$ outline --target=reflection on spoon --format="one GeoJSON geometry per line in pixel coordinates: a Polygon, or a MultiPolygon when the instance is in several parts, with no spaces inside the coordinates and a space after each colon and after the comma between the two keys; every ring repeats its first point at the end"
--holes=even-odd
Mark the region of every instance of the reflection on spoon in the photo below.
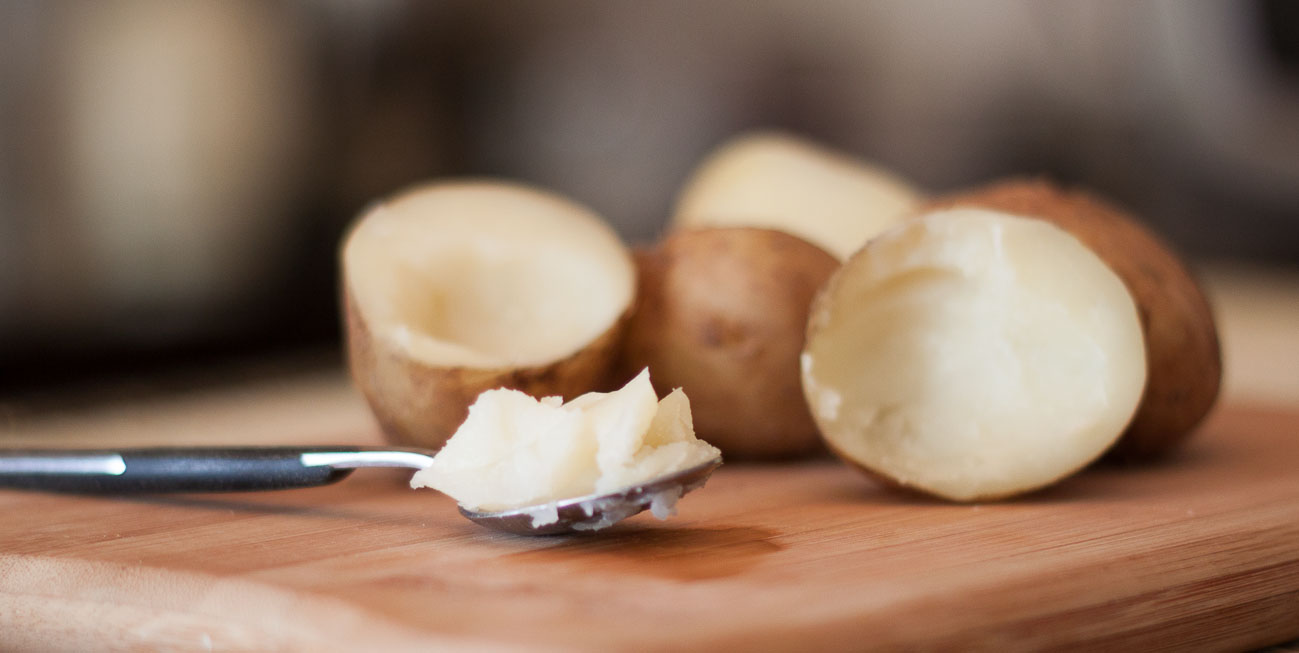
{"type": "Polygon", "coordinates": [[[662,520],[674,513],[676,501],[686,493],[703,486],[712,473],[723,462],[719,457],[707,462],[632,486],[608,493],[583,496],[536,505],[499,511],[478,511],[459,508],[462,514],[476,523],[495,530],[524,535],[547,535],[599,530],[648,509],[662,520]]]}

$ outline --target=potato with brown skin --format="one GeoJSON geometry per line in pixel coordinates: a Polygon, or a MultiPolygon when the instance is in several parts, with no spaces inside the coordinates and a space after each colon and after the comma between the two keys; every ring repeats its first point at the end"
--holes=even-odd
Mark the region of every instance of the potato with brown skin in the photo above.
{"type": "Polygon", "coordinates": [[[930,213],[885,232],[848,260],[823,287],[813,305],[801,365],[806,400],[828,446],[838,457],[890,483],[954,501],[983,501],[1011,497],[1051,485],[1094,461],[1117,441],[1139,405],[1146,378],[1145,346],[1135,301],[1118,275],[1075,236],[1049,223],[997,211],[965,208],[930,213]]]}
{"type": "Polygon", "coordinates": [[[1158,457],[1182,443],[1209,412],[1218,396],[1222,372],[1220,346],[1212,312],[1203,291],[1180,259],[1165,242],[1124,211],[1086,192],[1064,189],[1042,180],[1010,180],[936,199],[924,211],[957,206],[981,207],[1046,220],[1068,231],[1097,253],[1120,276],[1136,301],[1147,347],[1148,379],[1145,393],[1134,420],[1108,455],[1117,459],[1144,460],[1158,457]]]}
{"type": "Polygon", "coordinates": [[[625,340],[620,368],[624,378],[647,366],[657,390],[662,394],[680,386],[691,399],[696,433],[731,457],[771,459],[793,457],[823,450],[818,434],[802,396],[798,364],[810,302],[817,290],[839,265],[834,257],[812,244],[779,231],[753,228],[719,228],[676,231],[652,249],[637,252],[639,275],[638,301],[625,340]]]}
{"type": "Polygon", "coordinates": [[[610,361],[615,359],[618,343],[627,321],[625,316],[594,341],[569,357],[546,365],[518,368],[479,369],[468,367],[443,367],[418,363],[388,347],[376,347],[370,332],[354,310],[347,310],[347,355],[354,382],[366,400],[385,435],[393,443],[435,449],[440,448],[466,418],[469,405],[484,391],[503,387],[522,391],[535,397],[562,396],[567,401],[598,387],[608,373],[610,361]]]}
{"type": "Polygon", "coordinates": [[[368,210],[349,232],[342,251],[344,308],[348,359],[353,378],[391,442],[438,449],[465,419],[469,405],[485,390],[507,386],[538,397],[557,395],[569,399],[593,389],[610,373],[633,301],[636,271],[629,252],[610,227],[587,209],[551,194],[516,184],[486,181],[441,182],[409,190],[368,210]]]}

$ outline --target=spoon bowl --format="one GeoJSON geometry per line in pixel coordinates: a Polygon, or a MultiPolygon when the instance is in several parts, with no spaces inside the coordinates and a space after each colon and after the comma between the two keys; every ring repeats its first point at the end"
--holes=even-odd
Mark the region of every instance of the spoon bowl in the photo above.
{"type": "Polygon", "coordinates": [[[560,500],[553,502],[499,511],[476,511],[460,507],[461,514],[478,524],[494,530],[523,535],[550,535],[599,530],[648,509],[652,510],[657,517],[664,518],[675,512],[675,502],[685,494],[704,485],[714,470],[723,463],[720,457],[707,462],[615,491],[560,500]]]}

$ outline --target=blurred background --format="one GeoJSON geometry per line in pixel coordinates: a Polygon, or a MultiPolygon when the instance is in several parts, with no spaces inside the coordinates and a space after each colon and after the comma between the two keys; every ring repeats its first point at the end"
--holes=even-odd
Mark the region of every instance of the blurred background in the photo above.
{"type": "Polygon", "coordinates": [[[661,229],[677,190],[706,151],[739,131],[762,126],[786,129],[875,161],[937,193],[1013,174],[1040,174],[1093,188],[1134,209],[1198,264],[1299,269],[1299,1],[1055,1],[1037,0],[850,2],[592,2],[125,0],[66,2],[6,0],[0,4],[0,401],[85,388],[274,360],[280,365],[339,365],[336,254],[345,226],[367,203],[413,182],[443,175],[502,175],[552,188],[596,208],[631,242],[649,240],[661,229]]]}

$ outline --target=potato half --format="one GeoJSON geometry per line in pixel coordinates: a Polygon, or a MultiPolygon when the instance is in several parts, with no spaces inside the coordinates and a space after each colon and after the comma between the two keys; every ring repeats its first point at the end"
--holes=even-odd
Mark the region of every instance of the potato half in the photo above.
{"type": "Polygon", "coordinates": [[[681,387],[692,400],[696,432],[731,458],[780,458],[821,450],[820,439],[802,396],[797,360],[804,341],[809,305],[817,290],[839,265],[830,254],[798,238],[775,230],[744,228],[719,228],[682,231],[670,235],[655,248],[637,253],[640,280],[637,305],[625,340],[621,367],[626,377],[647,366],[659,394],[681,387]]]}
{"type": "Polygon", "coordinates": [[[536,396],[557,395],[570,398],[594,388],[609,373],[635,292],[635,269],[630,253],[610,227],[589,210],[557,196],[520,185],[489,181],[435,183],[409,190],[368,210],[349,232],[342,251],[343,289],[349,361],[353,377],[391,441],[433,448],[440,447],[466,417],[469,404],[484,390],[507,386],[536,396]]]}
{"type": "Polygon", "coordinates": [[[1211,409],[1218,395],[1222,371],[1220,346],[1212,312],[1202,289],[1170,247],[1128,214],[1084,192],[1064,190],[1045,181],[1013,180],[936,200],[933,207],[969,206],[987,208],[1046,220],[1070,232],[1099,255],[1120,276],[1137,302],[1147,346],[1148,376],[1146,393],[1130,426],[1111,452],[1113,457],[1138,460],[1156,457],[1184,441],[1211,409]]]}
{"type": "Polygon", "coordinates": [[[956,501],[1004,498],[1044,487],[1084,467],[1110,447],[1128,423],[1141,397],[1146,371],[1142,333],[1133,298],[1113,271],[1075,237],[1048,223],[991,211],[961,209],[932,213],[899,226],[872,241],[835,273],[814,304],[802,366],[804,388],[812,413],[831,449],[846,460],[900,485],[956,501]]]}
{"type": "Polygon", "coordinates": [[[759,132],[739,137],[722,145],[699,166],[681,192],[671,222],[676,229],[709,226],[744,226],[776,229],[799,236],[843,260],[877,234],[901,220],[919,204],[921,195],[902,179],[868,163],[783,133],[759,132]]]}

